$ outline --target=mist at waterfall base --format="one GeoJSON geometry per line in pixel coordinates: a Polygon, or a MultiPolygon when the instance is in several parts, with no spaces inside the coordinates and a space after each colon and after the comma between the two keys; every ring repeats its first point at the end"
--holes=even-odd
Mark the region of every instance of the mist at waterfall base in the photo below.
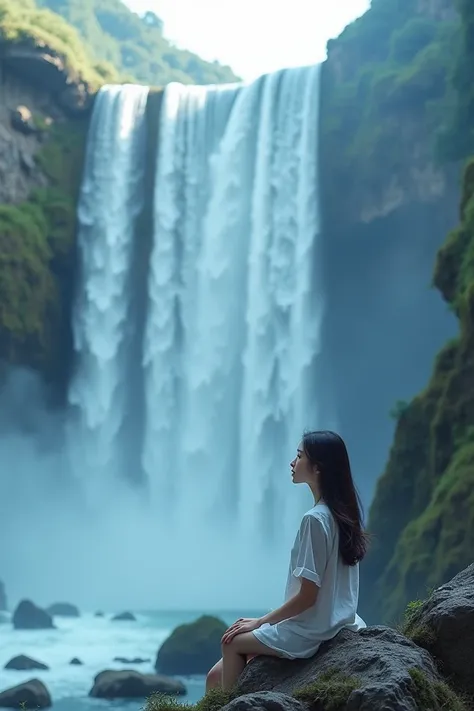
{"type": "Polygon", "coordinates": [[[68,411],[59,414],[45,409],[45,395],[35,375],[13,372],[2,388],[0,456],[0,523],[3,542],[0,567],[12,604],[25,596],[42,605],[65,599],[86,609],[229,610],[267,609],[281,602],[290,546],[302,512],[311,505],[311,496],[291,484],[289,464],[303,429],[323,425],[314,396],[323,302],[317,271],[319,234],[317,133],[319,101],[319,66],[278,72],[249,85],[205,88],[169,85],[164,93],[159,122],[151,128],[145,117],[149,90],[138,86],[106,87],[98,96],[91,125],[78,213],[81,279],[73,318],[77,368],[70,387],[68,411]],[[153,130],[158,137],[149,253],[139,220],[147,197],[146,168],[153,130]]]}

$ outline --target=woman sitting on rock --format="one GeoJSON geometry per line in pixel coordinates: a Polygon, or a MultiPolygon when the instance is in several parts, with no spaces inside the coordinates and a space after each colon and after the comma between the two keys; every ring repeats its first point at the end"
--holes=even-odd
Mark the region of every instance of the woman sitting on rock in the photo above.
{"type": "Polygon", "coordinates": [[[258,655],[270,655],[289,659],[308,658],[315,654],[323,641],[331,639],[342,629],[358,630],[366,625],[357,614],[359,586],[359,563],[366,553],[367,537],[363,529],[360,501],[354,485],[346,447],[340,435],[327,431],[317,431],[305,434],[290,465],[294,484],[308,484],[314,498],[314,505],[303,517],[291,554],[284,604],[263,617],[256,619],[239,619],[224,633],[222,640],[222,658],[208,673],[206,689],[221,686],[227,691],[233,688],[249,659],[258,655]]]}

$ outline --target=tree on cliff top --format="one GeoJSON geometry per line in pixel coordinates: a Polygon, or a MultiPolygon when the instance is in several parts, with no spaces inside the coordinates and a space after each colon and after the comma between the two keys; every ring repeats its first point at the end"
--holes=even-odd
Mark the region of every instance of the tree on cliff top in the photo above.
{"type": "Polygon", "coordinates": [[[59,14],[75,27],[91,49],[96,57],[111,63],[121,73],[134,77],[137,81],[152,85],[164,85],[172,81],[177,81],[187,84],[199,83],[204,84],[232,82],[237,79],[230,68],[214,62],[206,62],[195,54],[177,48],[163,36],[163,26],[159,18],[148,12],[142,17],[133,12],[120,0],[37,0],[37,4],[50,9],[59,14]]]}

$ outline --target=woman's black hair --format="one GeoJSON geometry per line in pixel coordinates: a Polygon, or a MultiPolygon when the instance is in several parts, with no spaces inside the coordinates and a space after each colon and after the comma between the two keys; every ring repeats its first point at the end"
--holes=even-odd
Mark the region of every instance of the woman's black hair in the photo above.
{"type": "Polygon", "coordinates": [[[368,537],[363,528],[362,518],[363,518],[361,502],[353,480],[348,453],[343,439],[337,434],[331,431],[315,431],[304,433],[302,441],[303,450],[310,463],[319,469],[319,488],[322,499],[331,511],[337,523],[339,530],[339,552],[345,564],[352,566],[364,559],[368,545],[368,537]]]}

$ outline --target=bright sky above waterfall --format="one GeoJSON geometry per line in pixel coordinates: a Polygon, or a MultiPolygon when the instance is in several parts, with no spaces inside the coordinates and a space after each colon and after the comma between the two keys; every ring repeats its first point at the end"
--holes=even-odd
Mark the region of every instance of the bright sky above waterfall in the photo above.
{"type": "Polygon", "coordinates": [[[140,13],[151,9],[165,21],[165,35],[178,46],[194,51],[207,60],[217,60],[232,67],[235,73],[248,80],[270,71],[289,66],[311,64],[324,59],[326,42],[330,38],[338,35],[347,24],[365,11],[371,0],[256,0],[125,0],[132,10],[140,13]]]}

